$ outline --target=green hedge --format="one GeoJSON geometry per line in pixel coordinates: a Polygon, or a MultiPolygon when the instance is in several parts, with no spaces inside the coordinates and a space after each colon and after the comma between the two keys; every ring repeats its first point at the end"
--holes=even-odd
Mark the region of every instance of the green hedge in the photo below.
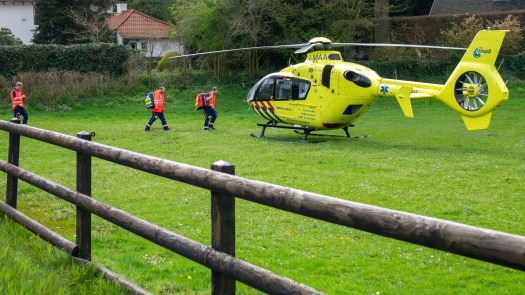
{"type": "Polygon", "coordinates": [[[0,46],[0,76],[11,77],[18,73],[27,72],[44,72],[52,69],[62,71],[89,72],[95,72],[119,75],[123,73],[123,66],[128,58],[129,50],[126,46],[110,44],[98,43],[99,44],[58,45],[43,45],[39,44],[19,46],[0,46]]]}

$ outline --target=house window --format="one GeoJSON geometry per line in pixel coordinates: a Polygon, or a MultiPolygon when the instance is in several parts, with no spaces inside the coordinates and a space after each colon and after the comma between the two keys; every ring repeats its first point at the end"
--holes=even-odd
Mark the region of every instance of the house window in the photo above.
{"type": "Polygon", "coordinates": [[[147,52],[147,42],[141,42],[141,50],[145,52],[146,50],[147,52]]]}
{"type": "Polygon", "coordinates": [[[137,49],[137,43],[135,42],[130,42],[130,47],[133,49],[137,49]]]}

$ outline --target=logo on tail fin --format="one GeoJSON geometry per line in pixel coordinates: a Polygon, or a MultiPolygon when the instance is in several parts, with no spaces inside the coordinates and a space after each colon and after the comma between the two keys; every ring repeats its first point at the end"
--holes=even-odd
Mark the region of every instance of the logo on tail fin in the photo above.
{"type": "Polygon", "coordinates": [[[474,49],[473,56],[476,58],[480,58],[482,54],[491,54],[492,52],[492,50],[490,49],[486,50],[482,48],[484,47],[479,47],[474,49]]]}

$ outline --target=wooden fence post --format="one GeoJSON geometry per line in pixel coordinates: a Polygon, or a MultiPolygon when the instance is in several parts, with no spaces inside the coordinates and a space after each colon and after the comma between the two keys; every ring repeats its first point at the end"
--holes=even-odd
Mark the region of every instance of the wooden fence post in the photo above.
{"type": "MultiPolygon", "coordinates": [[[[91,213],[87,210],[81,208],[77,205],[76,212],[76,244],[79,246],[78,257],[87,260],[91,260],[91,213]]],[[[91,156],[77,151],[77,170],[76,191],[91,197],[91,183],[92,179],[91,170],[91,156]]],[[[77,137],[91,142],[92,134],[93,133],[83,132],[77,133],[77,137]]]]}
{"type": "MultiPolygon", "coordinates": [[[[228,194],[223,194],[211,191],[211,209],[212,247],[214,249],[235,257],[235,197],[228,194]]],[[[229,277],[219,272],[212,270],[212,295],[234,295],[236,291],[236,283],[235,279],[229,277]]],[[[235,166],[224,161],[219,161],[212,164],[211,170],[222,172],[233,175],[235,174],[235,166]]]]}
{"type": "MultiPolygon", "coordinates": [[[[21,135],[17,134],[9,133],[8,159],[8,163],[12,164],[16,166],[19,166],[20,137],[21,135]]],[[[6,195],[6,204],[16,209],[17,205],[18,178],[8,175],[7,174],[6,195]]],[[[11,123],[20,124],[20,120],[17,118],[12,118],[10,121],[11,123]]]]}

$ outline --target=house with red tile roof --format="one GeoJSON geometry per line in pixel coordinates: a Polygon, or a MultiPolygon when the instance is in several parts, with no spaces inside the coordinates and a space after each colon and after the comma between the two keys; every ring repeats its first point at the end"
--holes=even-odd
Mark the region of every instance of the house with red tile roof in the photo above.
{"type": "Polygon", "coordinates": [[[134,10],[128,10],[126,3],[121,3],[117,5],[117,11],[113,13],[108,22],[109,27],[116,32],[116,40],[117,44],[124,44],[136,49],[143,51],[146,57],[150,57],[157,58],[162,56],[169,52],[174,52],[183,53],[183,45],[172,38],[174,27],[170,24],[134,10]]]}
{"type": "Polygon", "coordinates": [[[34,18],[35,13],[34,8],[34,1],[22,0],[0,0],[0,28],[8,28],[14,36],[20,39],[25,44],[30,44],[33,37],[33,32],[36,28],[34,18]]]}

